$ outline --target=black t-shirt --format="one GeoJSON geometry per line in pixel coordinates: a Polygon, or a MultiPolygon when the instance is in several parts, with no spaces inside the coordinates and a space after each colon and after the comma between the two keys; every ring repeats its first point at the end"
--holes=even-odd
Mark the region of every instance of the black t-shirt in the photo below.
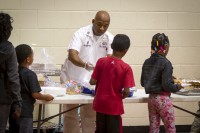
{"type": "Polygon", "coordinates": [[[41,88],[38,81],[37,76],[34,72],[27,68],[23,67],[19,67],[20,82],[21,86],[21,96],[23,101],[22,108],[22,112],[21,117],[27,117],[32,118],[33,116],[34,104],[36,100],[30,95],[35,92],[40,92],[41,90],[41,88]]]}

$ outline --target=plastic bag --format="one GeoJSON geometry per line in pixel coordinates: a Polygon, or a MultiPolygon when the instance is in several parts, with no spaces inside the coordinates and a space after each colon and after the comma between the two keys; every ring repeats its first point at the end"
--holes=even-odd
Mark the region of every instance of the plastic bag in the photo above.
{"type": "Polygon", "coordinates": [[[46,48],[42,48],[38,51],[33,47],[32,46],[34,53],[34,61],[32,65],[31,64],[30,69],[34,71],[38,74],[39,73],[45,73],[47,75],[60,75],[60,69],[59,71],[56,67],[56,64],[55,64],[53,56],[50,55],[46,48]]]}

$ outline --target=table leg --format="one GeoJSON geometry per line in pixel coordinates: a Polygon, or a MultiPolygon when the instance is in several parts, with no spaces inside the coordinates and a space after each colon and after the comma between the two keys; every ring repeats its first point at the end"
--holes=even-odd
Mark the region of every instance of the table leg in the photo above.
{"type": "Polygon", "coordinates": [[[47,118],[41,119],[42,115],[42,107],[45,105],[43,104],[39,104],[38,120],[39,121],[35,121],[33,122],[38,122],[37,125],[37,133],[40,133],[40,128],[42,124],[49,120],[53,118],[61,115],[65,113],[80,107],[86,105],[84,104],[80,104],[80,105],[70,109],[66,110],[62,112],[60,112],[61,110],[60,111],[59,109],[59,114],[54,115],[47,118]]]}
{"type": "Polygon", "coordinates": [[[39,104],[39,110],[38,114],[39,112],[38,118],[37,129],[37,133],[40,133],[41,122],[41,118],[42,108],[42,104],[39,104]]]}
{"type": "MultiPolygon", "coordinates": [[[[54,133],[62,133],[63,132],[62,129],[62,125],[61,127],[62,121],[61,117],[62,119],[62,113],[61,115],[59,115],[59,119],[58,124],[59,128],[55,130],[57,131],[54,133]]],[[[59,114],[62,112],[62,104],[59,104],[59,114]]]]}
{"type": "Polygon", "coordinates": [[[194,115],[196,117],[200,118],[200,115],[187,110],[182,108],[175,105],[173,105],[174,107],[188,113],[194,115]]]}
{"type": "MultiPolygon", "coordinates": [[[[45,104],[43,104],[42,109],[42,116],[41,116],[43,120],[45,117],[45,104]]],[[[42,131],[44,132],[42,133],[46,133],[46,129],[44,127],[42,131]]]]}

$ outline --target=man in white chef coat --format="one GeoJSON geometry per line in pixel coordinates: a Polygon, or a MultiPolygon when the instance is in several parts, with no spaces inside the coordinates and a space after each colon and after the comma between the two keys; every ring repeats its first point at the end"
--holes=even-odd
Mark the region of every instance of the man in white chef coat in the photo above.
{"type": "MultiPolygon", "coordinates": [[[[62,84],[68,80],[73,80],[79,83],[89,83],[90,78],[95,65],[98,59],[102,57],[108,56],[112,54],[111,44],[113,40],[113,35],[107,31],[110,23],[110,16],[108,12],[104,11],[98,11],[95,16],[96,17],[92,20],[92,24],[85,27],[80,28],[79,30],[75,32],[73,37],[69,45],[68,50],[68,58],[66,59],[61,71],[61,77],[60,77],[62,84]]],[[[96,116],[91,104],[87,104],[80,108],[80,119],[79,117],[77,109],[71,111],[64,114],[64,133],[80,133],[80,126],[79,121],[81,118],[81,123],[82,133],[94,133],[95,129],[95,118],[96,116]]],[[[70,109],[79,105],[75,104],[67,104],[69,105],[64,105],[63,109],[65,110],[70,109]]]]}

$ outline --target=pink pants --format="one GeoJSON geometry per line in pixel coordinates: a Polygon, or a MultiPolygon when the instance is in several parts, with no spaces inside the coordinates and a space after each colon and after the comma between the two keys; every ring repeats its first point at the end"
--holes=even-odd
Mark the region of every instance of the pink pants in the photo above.
{"type": "Polygon", "coordinates": [[[157,94],[150,94],[149,97],[148,101],[149,119],[150,124],[149,133],[159,133],[160,122],[161,118],[164,124],[165,130],[166,133],[176,133],[175,122],[174,111],[173,107],[172,102],[169,96],[157,94]]]}

